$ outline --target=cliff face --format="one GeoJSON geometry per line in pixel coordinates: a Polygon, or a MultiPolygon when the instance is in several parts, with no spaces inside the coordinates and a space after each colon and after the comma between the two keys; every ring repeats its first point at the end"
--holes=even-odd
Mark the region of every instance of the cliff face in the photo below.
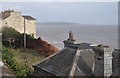
{"type": "Polygon", "coordinates": [[[49,44],[45,41],[40,38],[40,37],[37,39],[33,40],[31,44],[31,48],[36,50],[40,52],[40,54],[42,54],[46,56],[48,56],[58,51],[58,49],[54,46],[50,44],[49,44]]]}

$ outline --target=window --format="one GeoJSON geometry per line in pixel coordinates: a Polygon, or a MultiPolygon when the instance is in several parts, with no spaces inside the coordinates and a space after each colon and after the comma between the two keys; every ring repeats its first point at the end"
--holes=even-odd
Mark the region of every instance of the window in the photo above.
{"type": "Polygon", "coordinates": [[[34,34],[32,34],[30,35],[34,37],[34,34]]]}

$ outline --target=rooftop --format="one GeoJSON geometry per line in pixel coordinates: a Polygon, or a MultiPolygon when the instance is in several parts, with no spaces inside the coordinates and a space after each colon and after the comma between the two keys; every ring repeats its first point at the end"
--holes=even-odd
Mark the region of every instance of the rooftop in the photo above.
{"type": "MultiPolygon", "coordinates": [[[[93,68],[95,62],[94,61],[96,57],[97,59],[98,57],[98,60],[104,59],[101,57],[103,57],[102,53],[104,49],[104,48],[108,48],[107,46],[99,45],[92,45],[89,43],[75,43],[74,44],[75,40],[73,37],[73,34],[70,30],[69,37],[67,40],[63,41],[65,45],[64,48],[57,53],[53,55],[50,56],[44,60],[40,63],[34,66],[34,68],[38,68],[37,71],[40,71],[41,70],[54,76],[93,76],[94,68],[94,66],[93,68]],[[95,56],[95,58],[93,57],[95,56]]],[[[102,72],[102,69],[101,70],[102,72]]]]}
{"type": "MultiPolygon", "coordinates": [[[[10,9],[6,10],[0,13],[0,16],[2,19],[5,19],[9,17],[11,12],[18,12],[18,11],[10,10],[10,9]],[[7,14],[4,14],[4,13],[7,13],[7,14]],[[9,13],[9,14],[8,14],[9,13]]],[[[28,20],[37,20],[31,16],[28,15],[23,15],[24,18],[28,20]]]]}
{"type": "MultiPolygon", "coordinates": [[[[78,48],[72,47],[68,47],[63,49],[62,50],[51,57],[51,56],[46,59],[42,62],[36,65],[36,67],[37,67],[42,70],[50,73],[56,76],[69,76],[73,66],[74,59],[78,50],[78,48]]],[[[78,58],[77,66],[75,71],[74,76],[92,76],[92,69],[93,59],[92,61],[93,57],[92,59],[93,55],[93,50],[91,49],[87,49],[87,48],[85,49],[80,51],[80,56],[78,58]]]]}
{"type": "Polygon", "coordinates": [[[23,16],[25,19],[30,20],[36,20],[36,19],[30,16],[23,16]]]}

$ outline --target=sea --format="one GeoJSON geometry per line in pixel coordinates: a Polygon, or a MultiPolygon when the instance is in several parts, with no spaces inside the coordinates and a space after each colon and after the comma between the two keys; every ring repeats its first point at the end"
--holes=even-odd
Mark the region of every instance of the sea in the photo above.
{"type": "Polygon", "coordinates": [[[76,24],[78,25],[70,24],[72,25],[68,24],[70,25],[65,24],[65,25],[63,24],[59,25],[61,24],[56,25],[58,24],[48,25],[50,24],[37,24],[37,37],[41,37],[42,39],[55,46],[59,49],[62,49],[64,46],[63,41],[67,39],[68,39],[68,34],[71,29],[72,33],[73,31],[74,39],[76,39],[76,42],[80,43],[84,42],[85,43],[97,44],[97,45],[100,44],[106,45],[113,49],[118,49],[118,27],[117,25],[111,26],[113,25],[104,25],[106,26],[102,25],[82,25],[78,24],[80,25],[76,24]]]}

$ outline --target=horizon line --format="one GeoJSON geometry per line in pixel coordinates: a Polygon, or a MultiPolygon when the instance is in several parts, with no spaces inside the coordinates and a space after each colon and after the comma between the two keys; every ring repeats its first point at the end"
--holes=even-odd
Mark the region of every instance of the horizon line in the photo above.
{"type": "Polygon", "coordinates": [[[89,25],[100,26],[104,26],[102,25],[107,26],[118,26],[118,24],[110,24],[112,25],[108,24],[103,25],[105,24],[89,24],[85,23],[87,24],[75,22],[66,22],[61,21],[57,22],[42,22],[44,21],[40,22],[41,21],[35,23],[40,23],[38,24],[43,23],[41,24],[46,23],[56,23],[67,24],[71,24],[72,23],[72,24],[85,25],[89,25]]]}

